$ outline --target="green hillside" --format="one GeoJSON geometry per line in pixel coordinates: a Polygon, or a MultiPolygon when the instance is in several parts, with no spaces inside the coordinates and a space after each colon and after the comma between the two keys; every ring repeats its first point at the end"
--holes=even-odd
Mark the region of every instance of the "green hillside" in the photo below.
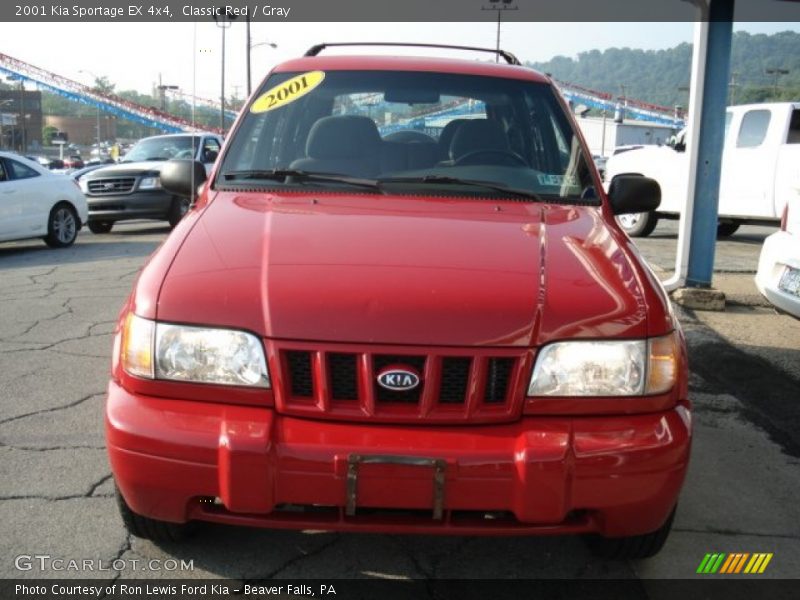
{"type": "MultiPolygon", "coordinates": [[[[688,87],[691,68],[692,46],[686,42],[669,49],[656,51],[626,48],[611,48],[602,52],[595,50],[581,53],[575,58],[557,56],[546,62],[526,63],[531,67],[550,74],[560,80],[577,84],[593,89],[668,106],[679,104],[685,107],[688,102],[688,91],[679,89],[688,87]]],[[[770,35],[735,32],[733,40],[731,69],[732,75],[731,102],[736,104],[777,100],[800,100],[800,33],[787,31],[770,35]],[[774,68],[786,69],[790,73],[779,76],[777,92],[775,86],[775,76],[767,74],[765,70],[774,68]]]]}

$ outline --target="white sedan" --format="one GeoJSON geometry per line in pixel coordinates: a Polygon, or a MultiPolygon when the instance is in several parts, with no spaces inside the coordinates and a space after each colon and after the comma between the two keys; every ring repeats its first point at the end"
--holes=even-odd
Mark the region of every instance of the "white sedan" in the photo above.
{"type": "Polygon", "coordinates": [[[31,238],[42,238],[50,247],[66,247],[74,242],[81,227],[88,219],[87,202],[77,183],[67,176],[52,173],[35,162],[14,153],[0,151],[0,242],[31,238]]]}
{"type": "Polygon", "coordinates": [[[800,319],[800,196],[789,200],[785,207],[780,230],[765,239],[762,249],[755,281],[758,289],[774,306],[800,319]]]}

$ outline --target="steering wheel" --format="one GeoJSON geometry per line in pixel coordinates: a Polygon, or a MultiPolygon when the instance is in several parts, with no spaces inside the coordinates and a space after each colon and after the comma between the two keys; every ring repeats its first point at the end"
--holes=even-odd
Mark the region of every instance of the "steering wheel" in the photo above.
{"type": "Polygon", "coordinates": [[[485,162],[478,157],[493,157],[500,160],[496,164],[514,166],[529,166],[526,160],[518,154],[510,150],[494,149],[486,149],[469,152],[463,155],[454,161],[453,165],[458,166],[480,164],[485,162]]]}

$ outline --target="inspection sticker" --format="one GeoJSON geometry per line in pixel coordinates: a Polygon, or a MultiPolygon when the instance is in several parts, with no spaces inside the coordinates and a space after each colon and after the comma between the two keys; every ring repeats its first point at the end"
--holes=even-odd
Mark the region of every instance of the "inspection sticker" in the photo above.
{"type": "Polygon", "coordinates": [[[321,84],[325,77],[325,72],[321,71],[310,71],[296,76],[286,81],[271,88],[254,101],[250,110],[253,113],[261,113],[270,111],[290,103],[308,93],[321,84]]]}
{"type": "Polygon", "coordinates": [[[566,183],[568,185],[574,185],[577,183],[574,176],[566,176],[555,174],[539,174],[537,177],[539,184],[550,186],[561,186],[566,183]]]}

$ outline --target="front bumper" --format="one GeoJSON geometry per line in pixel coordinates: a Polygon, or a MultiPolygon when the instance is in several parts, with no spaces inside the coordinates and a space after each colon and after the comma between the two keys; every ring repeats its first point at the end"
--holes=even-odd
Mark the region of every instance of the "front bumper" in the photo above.
{"type": "Polygon", "coordinates": [[[779,288],[780,281],[788,265],[800,270],[800,246],[797,242],[797,237],[785,231],[779,231],[765,238],[760,255],[758,268],[755,278],[756,286],[762,295],[772,304],[782,310],[800,319],[800,297],[787,293],[779,288]]]}
{"type": "Polygon", "coordinates": [[[174,197],[164,190],[153,190],[151,191],[135,191],[129,194],[94,196],[86,195],[90,222],[113,222],[134,219],[166,219],[174,197]]]}
{"type": "Polygon", "coordinates": [[[125,501],[138,514],[176,523],[194,519],[233,524],[281,528],[384,532],[458,534],[531,534],[596,532],[610,537],[650,533],[661,526],[676,503],[688,463],[691,434],[690,410],[682,405],[666,412],[620,417],[525,417],[512,424],[468,426],[424,426],[331,422],[283,416],[272,409],[137,396],[111,381],[106,408],[107,445],[114,475],[125,501]]]}

